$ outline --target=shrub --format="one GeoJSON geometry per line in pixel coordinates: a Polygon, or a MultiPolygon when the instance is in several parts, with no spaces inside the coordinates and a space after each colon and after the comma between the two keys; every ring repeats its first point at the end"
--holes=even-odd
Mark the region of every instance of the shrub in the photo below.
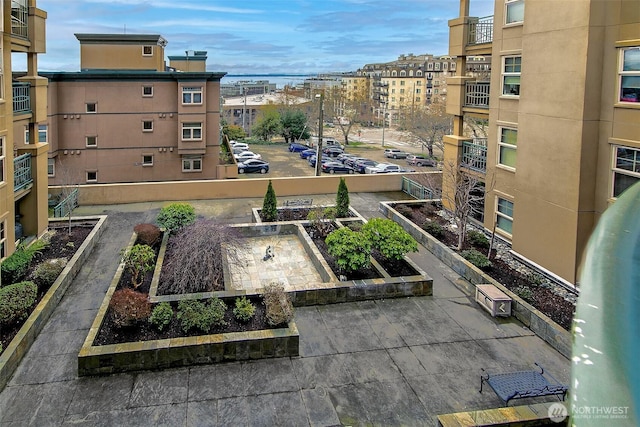
{"type": "Polygon", "coordinates": [[[154,308],[148,321],[153,325],[160,331],[161,331],[170,323],[173,316],[173,310],[171,306],[168,302],[161,302],[154,308]]]}
{"type": "Polygon", "coordinates": [[[243,322],[247,322],[254,316],[255,312],[255,307],[245,296],[235,299],[235,307],[233,311],[234,316],[239,320],[243,322]]]}
{"type": "Polygon", "coordinates": [[[491,266],[491,262],[489,260],[485,255],[474,249],[465,250],[460,253],[461,256],[470,262],[475,266],[482,269],[486,268],[491,266]]]}
{"type": "Polygon", "coordinates": [[[515,287],[514,291],[517,295],[526,301],[531,302],[533,302],[533,291],[529,288],[524,286],[520,286],[516,288],[515,287]]]}
{"type": "Polygon", "coordinates": [[[36,266],[32,275],[33,279],[39,282],[44,287],[48,287],[53,284],[67,264],[67,258],[57,258],[53,259],[46,260],[36,266]]]}
{"type": "Polygon", "coordinates": [[[0,343],[0,354],[1,354],[3,350],[3,346],[1,342],[0,343]]]}
{"type": "Polygon", "coordinates": [[[109,306],[112,310],[114,325],[117,327],[129,327],[148,319],[151,314],[151,306],[146,295],[129,288],[115,291],[110,301],[109,306]]]}
{"type": "Polygon", "coordinates": [[[131,274],[132,275],[131,282],[134,288],[138,288],[143,282],[145,274],[153,269],[156,255],[154,250],[150,246],[142,244],[136,244],[129,249],[125,248],[121,251],[122,255],[122,261],[131,274]]]}
{"type": "Polygon", "coordinates": [[[350,202],[348,189],[344,178],[340,178],[340,182],[338,188],[336,198],[336,217],[343,218],[349,216],[349,206],[350,202]]]}
{"type": "Polygon", "coordinates": [[[363,225],[362,232],[371,243],[372,248],[377,249],[385,258],[398,260],[402,259],[407,252],[416,252],[418,249],[418,245],[415,239],[398,224],[390,219],[380,218],[373,218],[363,225]]]}
{"type": "Polygon", "coordinates": [[[142,244],[152,246],[159,242],[162,234],[160,228],[153,224],[147,223],[143,223],[135,226],[134,230],[137,234],[138,241],[142,244]]]}
{"type": "Polygon", "coordinates": [[[284,291],[284,287],[282,284],[274,282],[266,286],[263,295],[266,312],[265,315],[268,323],[273,326],[285,324],[292,320],[294,315],[293,305],[288,295],[284,291]]]}
{"type": "Polygon", "coordinates": [[[333,227],[332,221],[335,220],[337,212],[336,208],[332,207],[322,208],[318,207],[318,208],[311,209],[307,215],[307,219],[310,223],[311,227],[320,235],[318,236],[325,237],[330,232],[333,227]]]}
{"type": "Polygon", "coordinates": [[[227,307],[225,303],[217,297],[213,297],[207,303],[197,300],[183,300],[179,302],[177,316],[181,323],[183,331],[187,332],[194,328],[197,328],[204,332],[209,332],[214,325],[225,325],[224,316],[227,307]]]}
{"type": "Polygon", "coordinates": [[[277,201],[275,192],[272,185],[272,181],[269,179],[267,191],[264,197],[262,211],[261,210],[262,219],[269,222],[276,221],[278,216],[277,207],[277,201]]]}
{"type": "Polygon", "coordinates": [[[0,289],[0,325],[8,325],[15,322],[18,322],[28,317],[37,298],[37,288],[36,284],[30,281],[25,281],[6,286],[0,289]]]}
{"type": "Polygon", "coordinates": [[[183,227],[192,224],[195,220],[195,209],[190,203],[173,203],[162,208],[156,220],[160,227],[162,227],[170,233],[174,233],[183,227]]]}
{"type": "Polygon", "coordinates": [[[471,230],[467,232],[467,241],[471,244],[478,247],[485,248],[489,248],[489,241],[487,237],[481,232],[475,230],[471,230]]]}
{"type": "Polygon", "coordinates": [[[325,241],[328,247],[328,252],[336,258],[336,262],[341,270],[348,272],[355,271],[361,268],[368,267],[370,263],[371,245],[369,240],[360,232],[356,232],[347,227],[342,227],[333,231],[326,237],[325,241]]]}
{"type": "Polygon", "coordinates": [[[427,220],[423,223],[421,228],[428,233],[434,237],[438,238],[443,236],[444,234],[444,228],[439,224],[435,222],[427,220]]]}
{"type": "Polygon", "coordinates": [[[399,205],[395,207],[395,209],[398,213],[407,218],[410,219],[413,217],[413,210],[411,207],[404,205],[399,205]]]}
{"type": "Polygon", "coordinates": [[[5,283],[16,283],[23,279],[27,272],[32,257],[25,251],[19,249],[3,261],[0,267],[1,271],[2,281],[5,283]]]}

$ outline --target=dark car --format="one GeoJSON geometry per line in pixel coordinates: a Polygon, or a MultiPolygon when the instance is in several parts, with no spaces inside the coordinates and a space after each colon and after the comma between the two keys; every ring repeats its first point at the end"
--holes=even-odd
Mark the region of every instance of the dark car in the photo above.
{"type": "Polygon", "coordinates": [[[348,158],[357,157],[355,154],[349,153],[344,153],[340,154],[336,157],[336,160],[341,162],[344,163],[348,158]]]}
{"type": "Polygon", "coordinates": [[[360,157],[353,157],[346,159],[344,162],[345,165],[352,167],[354,167],[357,161],[362,160],[367,160],[366,158],[360,157]]]}
{"type": "Polygon", "coordinates": [[[379,163],[375,161],[370,159],[361,159],[357,161],[356,160],[354,167],[355,171],[361,174],[365,174],[365,170],[367,166],[374,166],[378,164],[379,163]]]}
{"type": "Polygon", "coordinates": [[[259,172],[263,174],[267,173],[269,170],[269,163],[263,160],[257,159],[248,159],[244,161],[239,163],[238,164],[238,172],[239,174],[255,172],[259,172]]]}
{"type": "Polygon", "coordinates": [[[330,146],[323,149],[323,153],[331,157],[336,157],[344,153],[343,149],[337,146],[330,146]]]}
{"type": "Polygon", "coordinates": [[[315,155],[317,151],[315,150],[317,149],[307,149],[305,150],[300,152],[300,157],[303,159],[307,159],[311,156],[315,155]]]}
{"type": "Polygon", "coordinates": [[[352,168],[345,165],[339,162],[335,161],[328,161],[323,163],[321,166],[322,171],[328,173],[332,174],[337,173],[347,173],[352,174],[355,172],[352,168]]]}
{"type": "MultiPolygon", "coordinates": [[[[316,155],[314,154],[307,159],[310,166],[315,167],[316,165],[316,155]]],[[[324,163],[330,161],[331,161],[331,159],[323,155],[322,157],[321,155],[321,162],[324,163]]]]}
{"type": "Polygon", "coordinates": [[[422,155],[411,155],[407,156],[406,161],[409,165],[422,166],[436,166],[437,163],[435,159],[422,155]]]}
{"type": "Polygon", "coordinates": [[[289,151],[292,152],[301,152],[310,148],[309,146],[297,143],[290,143],[289,146],[289,151]]]}

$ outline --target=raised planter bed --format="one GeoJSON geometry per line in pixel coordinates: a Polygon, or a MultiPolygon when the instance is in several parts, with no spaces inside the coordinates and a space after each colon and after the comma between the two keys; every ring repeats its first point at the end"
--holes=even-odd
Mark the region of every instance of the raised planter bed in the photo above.
{"type": "MultiPolygon", "coordinates": [[[[107,216],[89,216],[91,217],[72,218],[72,221],[92,221],[97,222],[83,243],[70,260],[58,278],[51,286],[17,334],[11,342],[0,355],[0,391],[4,388],[25,355],[33,343],[60,301],[81,267],[88,257],[102,234],[107,216]]],[[[50,219],[50,223],[58,222],[66,224],[69,219],[64,218],[60,219],[50,219]]]]}

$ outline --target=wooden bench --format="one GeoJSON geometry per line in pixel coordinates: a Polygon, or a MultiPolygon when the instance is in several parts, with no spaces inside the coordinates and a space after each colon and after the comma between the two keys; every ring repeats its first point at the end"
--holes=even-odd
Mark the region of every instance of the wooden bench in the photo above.
{"type": "Polygon", "coordinates": [[[490,284],[486,284],[484,285],[476,285],[476,289],[475,300],[494,317],[498,316],[509,317],[511,314],[511,298],[495,286],[490,284]]]}

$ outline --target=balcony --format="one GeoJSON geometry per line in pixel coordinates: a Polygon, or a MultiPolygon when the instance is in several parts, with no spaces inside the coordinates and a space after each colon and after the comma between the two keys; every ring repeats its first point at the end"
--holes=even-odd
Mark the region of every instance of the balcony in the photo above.
{"type": "Polygon", "coordinates": [[[490,83],[488,82],[467,81],[465,84],[465,95],[463,105],[465,107],[488,109],[489,108],[490,90],[490,83]]]}
{"type": "Polygon", "coordinates": [[[27,153],[14,158],[14,192],[16,192],[26,188],[32,184],[33,180],[31,168],[31,154],[27,153]]]}
{"type": "Polygon", "coordinates": [[[27,39],[28,37],[28,23],[29,9],[27,0],[11,0],[11,34],[17,36],[27,39]]]}
{"type": "Polygon", "coordinates": [[[470,170],[482,173],[486,173],[487,142],[487,138],[474,138],[473,141],[462,141],[462,153],[461,166],[470,170]]]}
{"type": "Polygon", "coordinates": [[[467,45],[477,45],[481,44],[492,43],[493,37],[493,16],[486,16],[488,17],[476,18],[470,17],[468,23],[468,36],[467,45]]]}
{"type": "Polygon", "coordinates": [[[30,95],[30,84],[22,82],[13,82],[12,86],[13,88],[13,110],[14,114],[26,114],[32,112],[31,108],[30,95]]]}

